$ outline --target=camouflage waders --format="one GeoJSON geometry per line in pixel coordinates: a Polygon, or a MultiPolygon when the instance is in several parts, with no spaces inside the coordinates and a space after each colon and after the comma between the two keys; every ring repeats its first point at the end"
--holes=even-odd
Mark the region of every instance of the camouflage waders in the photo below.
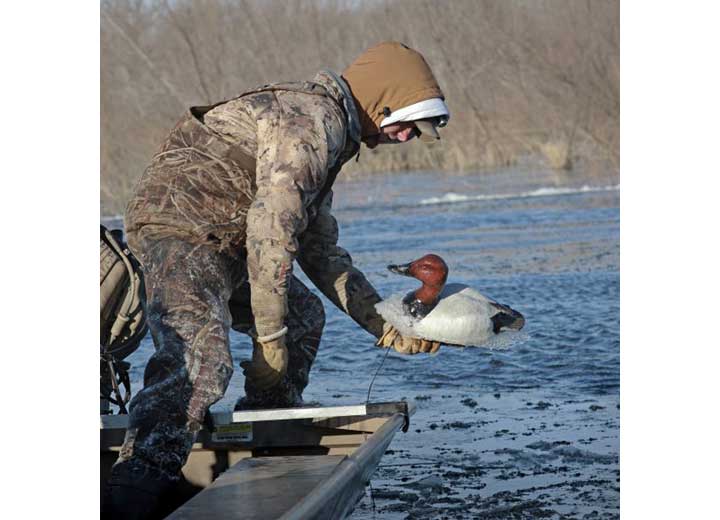
{"type": "MultiPolygon", "coordinates": [[[[186,461],[196,433],[200,428],[208,408],[223,396],[233,372],[228,336],[231,326],[239,331],[252,334],[253,320],[246,269],[243,261],[218,252],[209,246],[191,244],[182,240],[169,238],[150,243],[139,254],[145,268],[148,299],[148,320],[156,350],[145,368],[144,387],[132,401],[129,428],[120,455],[120,465],[138,466],[135,473],[144,465],[159,471],[169,480],[175,479],[186,461]]],[[[280,384],[264,392],[256,390],[245,380],[246,397],[241,402],[243,407],[289,407],[300,403],[302,392],[308,383],[308,375],[317,352],[324,323],[324,312],[321,300],[293,275],[290,282],[287,345],[289,353],[288,373],[280,384]]]]}

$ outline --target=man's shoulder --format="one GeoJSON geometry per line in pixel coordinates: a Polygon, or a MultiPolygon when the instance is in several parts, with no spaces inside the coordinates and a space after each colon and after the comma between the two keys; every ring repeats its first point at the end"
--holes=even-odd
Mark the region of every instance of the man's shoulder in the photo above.
{"type": "Polygon", "coordinates": [[[264,113],[270,111],[274,111],[278,109],[278,101],[274,91],[259,91],[257,92],[251,92],[242,96],[235,101],[242,104],[248,111],[258,117],[264,113]]]}
{"type": "Polygon", "coordinates": [[[344,131],[344,115],[339,105],[330,97],[326,95],[319,95],[316,93],[304,92],[299,90],[293,91],[288,90],[286,91],[276,91],[278,100],[280,107],[288,117],[309,116],[316,120],[326,120],[326,125],[337,126],[339,130],[344,131]]]}
{"type": "Polygon", "coordinates": [[[252,91],[244,95],[238,100],[246,106],[248,110],[259,119],[270,117],[276,117],[290,118],[308,116],[314,119],[326,119],[333,122],[344,129],[344,115],[342,110],[335,100],[329,95],[324,95],[324,90],[317,84],[314,89],[308,82],[298,82],[296,83],[286,83],[265,87],[269,90],[252,91]]]}

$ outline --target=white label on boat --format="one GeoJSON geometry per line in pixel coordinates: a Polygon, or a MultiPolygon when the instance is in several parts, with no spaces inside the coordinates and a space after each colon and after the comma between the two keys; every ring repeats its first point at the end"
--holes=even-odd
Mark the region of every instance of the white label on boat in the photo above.
{"type": "Polygon", "coordinates": [[[222,425],[218,425],[212,435],[212,442],[251,442],[253,437],[252,430],[252,423],[231,423],[233,424],[222,425]]]}

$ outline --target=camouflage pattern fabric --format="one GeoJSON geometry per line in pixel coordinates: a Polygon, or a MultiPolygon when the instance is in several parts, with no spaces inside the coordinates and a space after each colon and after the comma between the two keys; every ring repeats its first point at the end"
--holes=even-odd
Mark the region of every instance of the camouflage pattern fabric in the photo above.
{"type": "MultiPolygon", "coordinates": [[[[263,391],[253,387],[247,377],[245,381],[245,396],[238,400],[236,409],[278,408],[294,407],[302,403],[302,392],[308,384],[311,366],[317,354],[325,321],[325,312],[321,299],[314,294],[297,277],[291,276],[288,293],[289,309],[287,320],[288,331],[285,340],[289,355],[288,371],[279,384],[268,390],[263,391]]],[[[254,336],[254,321],[250,301],[250,288],[247,282],[233,292],[229,305],[232,318],[232,329],[254,336]]]]}
{"type": "MultiPolygon", "coordinates": [[[[228,336],[230,327],[253,336],[254,326],[246,269],[243,261],[217,251],[206,245],[199,245],[172,238],[146,242],[140,252],[146,275],[148,320],[156,351],[147,364],[144,376],[144,387],[131,402],[130,424],[119,458],[120,463],[135,460],[136,465],[145,465],[161,471],[168,479],[176,478],[188,455],[196,432],[200,429],[207,409],[223,396],[233,372],[228,336]]],[[[240,404],[245,408],[270,407],[291,407],[299,404],[319,345],[325,318],[322,301],[293,276],[289,288],[290,309],[286,342],[289,353],[288,373],[280,384],[267,391],[259,391],[246,382],[246,396],[240,404]]]]}
{"type": "Polygon", "coordinates": [[[234,370],[227,340],[231,319],[228,303],[233,285],[233,276],[238,277],[240,273],[233,273],[233,263],[229,256],[215,251],[205,245],[196,245],[172,238],[145,242],[135,250],[143,265],[146,278],[148,322],[156,350],[145,368],[144,387],[132,400],[130,406],[130,422],[117,464],[124,467],[143,466],[152,467],[169,479],[177,478],[194,440],[194,435],[201,427],[207,408],[223,396],[234,370]]]}
{"type": "Polygon", "coordinates": [[[337,222],[331,213],[332,198],[333,194],[330,192],[318,209],[317,215],[311,226],[299,237],[300,251],[297,260],[302,269],[317,288],[340,309],[347,314],[364,329],[377,338],[382,337],[384,320],[376,311],[375,304],[381,301],[380,296],[361,271],[354,267],[350,254],[337,244],[339,234],[337,222]]]}
{"type": "MultiPolygon", "coordinates": [[[[262,337],[282,329],[287,312],[287,292],[294,259],[301,253],[299,240],[317,216],[320,200],[316,201],[328,178],[328,172],[337,170],[359,150],[360,128],[358,115],[346,85],[333,72],[320,72],[311,82],[270,86],[215,106],[192,109],[182,118],[141,178],[126,213],[126,227],[131,250],[141,238],[181,237],[195,243],[206,243],[230,254],[246,251],[257,332],[262,337]]],[[[377,318],[370,306],[351,316],[378,338],[377,327],[369,328],[365,314],[377,318]]],[[[341,264],[332,268],[335,274],[348,267],[349,256],[337,256],[341,264]]],[[[338,293],[336,283],[329,298],[337,302],[348,295],[338,293]]],[[[358,272],[348,273],[350,283],[364,277],[358,272]]],[[[340,308],[351,310],[358,305],[343,301],[340,308]]]]}

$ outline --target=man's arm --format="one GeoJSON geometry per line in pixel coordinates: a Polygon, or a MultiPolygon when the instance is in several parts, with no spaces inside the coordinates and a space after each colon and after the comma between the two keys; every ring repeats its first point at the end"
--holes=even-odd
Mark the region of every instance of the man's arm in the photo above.
{"type": "Polygon", "coordinates": [[[382,300],[377,292],[361,271],[354,267],[349,252],[337,245],[338,237],[338,226],[330,211],[332,200],[332,192],[329,192],[322,202],[316,218],[300,238],[300,252],[297,260],[302,269],[316,286],[339,308],[366,330],[377,338],[382,337],[384,320],[377,312],[374,305],[382,300]]]}
{"type": "Polygon", "coordinates": [[[292,116],[278,108],[270,117],[258,121],[258,146],[256,176],[257,193],[247,215],[247,261],[251,294],[251,302],[257,333],[259,337],[282,335],[287,313],[287,290],[292,271],[292,263],[298,251],[298,238],[307,226],[307,214],[304,201],[316,194],[324,182],[327,172],[327,152],[326,137],[307,116],[292,116]]]}

